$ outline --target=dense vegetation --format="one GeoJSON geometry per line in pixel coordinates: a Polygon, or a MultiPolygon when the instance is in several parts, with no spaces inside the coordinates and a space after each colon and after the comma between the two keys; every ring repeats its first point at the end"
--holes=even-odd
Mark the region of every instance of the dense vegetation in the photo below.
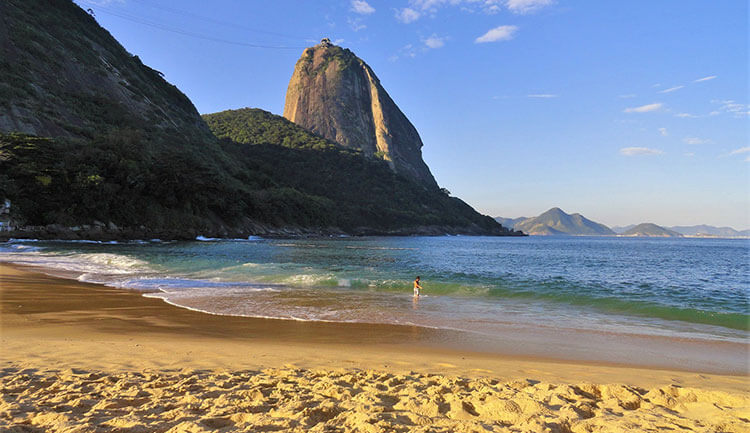
{"type": "Polygon", "coordinates": [[[251,137],[241,143],[225,138],[219,143],[224,163],[200,158],[206,154],[184,146],[177,150],[146,154],[136,151],[137,143],[120,137],[83,142],[78,139],[50,139],[18,134],[0,135],[0,194],[11,199],[21,223],[32,225],[55,223],[70,225],[90,223],[94,220],[111,221],[120,226],[140,225],[170,229],[193,227],[197,230],[210,230],[212,223],[240,226],[248,219],[277,226],[292,225],[311,228],[332,228],[358,233],[410,232],[421,226],[437,226],[451,232],[497,232],[499,226],[488,217],[481,216],[459,199],[450,197],[438,190],[430,190],[392,172],[386,163],[342,148],[295,125],[283,118],[260,110],[245,109],[204,116],[210,125],[228,136],[251,137]]]}
{"type": "Polygon", "coordinates": [[[288,148],[318,150],[340,150],[344,152],[344,148],[295,124],[283,117],[258,109],[243,109],[239,110],[230,110],[203,116],[203,118],[216,137],[244,144],[269,144],[280,145],[288,148]]]}
{"type": "MultiPolygon", "coordinates": [[[[331,62],[335,62],[339,71],[344,70],[354,65],[358,61],[356,56],[348,49],[333,45],[329,45],[322,62],[313,70],[309,71],[312,75],[316,75],[325,71],[331,62]]],[[[304,68],[311,68],[313,63],[313,51],[310,48],[303,53],[303,57],[298,62],[304,62],[304,68]]]]}
{"type": "Polygon", "coordinates": [[[383,160],[365,158],[360,153],[342,148],[290,122],[282,117],[257,109],[229,110],[203,117],[217,136],[224,139],[222,146],[252,171],[308,195],[318,198],[323,197],[335,204],[326,217],[325,224],[340,227],[346,230],[367,227],[385,231],[418,226],[437,226],[452,227],[451,231],[472,226],[479,231],[499,231],[499,225],[490,218],[479,214],[459,199],[448,196],[441,190],[427,188],[393,172],[383,160]]]}

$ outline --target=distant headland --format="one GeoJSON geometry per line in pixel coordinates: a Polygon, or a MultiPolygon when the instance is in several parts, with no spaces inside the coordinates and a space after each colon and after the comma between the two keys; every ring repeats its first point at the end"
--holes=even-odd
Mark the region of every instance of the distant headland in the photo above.
{"type": "Polygon", "coordinates": [[[555,207],[535,217],[526,217],[512,218],[496,217],[495,220],[507,227],[522,231],[531,235],[552,236],[611,236],[634,237],[672,237],[721,238],[750,238],[750,230],[739,231],[729,227],[717,227],[706,225],[662,227],[652,223],[635,224],[622,227],[609,227],[601,223],[595,222],[578,213],[568,214],[559,208],[555,207]]]}

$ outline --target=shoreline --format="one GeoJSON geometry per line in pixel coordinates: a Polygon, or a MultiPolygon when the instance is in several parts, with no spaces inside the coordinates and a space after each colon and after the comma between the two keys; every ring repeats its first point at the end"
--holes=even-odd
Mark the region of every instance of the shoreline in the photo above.
{"type": "Polygon", "coordinates": [[[268,238],[302,238],[350,236],[354,237],[377,236],[457,236],[527,237],[525,233],[506,228],[498,223],[498,228],[491,230],[473,226],[430,225],[395,228],[390,229],[369,227],[356,227],[345,230],[335,227],[278,226],[254,221],[246,221],[242,224],[233,226],[218,224],[209,224],[201,228],[192,227],[181,229],[171,228],[153,229],[142,226],[134,227],[118,226],[111,222],[105,224],[101,222],[76,226],[66,226],[59,224],[50,224],[43,226],[18,226],[0,231],[0,243],[13,239],[64,240],[119,241],[124,242],[158,238],[167,241],[192,241],[199,237],[222,239],[246,238],[256,236],[268,238]]]}
{"type": "Polygon", "coordinates": [[[49,431],[66,431],[81,425],[105,430],[160,431],[233,431],[335,429],[342,431],[507,431],[511,427],[525,431],[589,432],[660,429],[742,432],[747,428],[750,400],[747,374],[727,375],[493,354],[461,349],[460,340],[446,346],[446,332],[406,326],[317,323],[211,315],[180,308],[135,292],[39,274],[21,266],[0,263],[0,386],[6,398],[0,402],[0,427],[26,432],[24,425],[49,431]]]}
{"type": "MultiPolygon", "coordinates": [[[[117,340],[118,330],[113,327],[103,327],[99,324],[108,319],[120,322],[129,322],[129,326],[152,335],[191,338],[197,337],[268,343],[317,346],[331,344],[338,347],[361,346],[367,345],[398,352],[407,346],[414,354],[429,353],[455,358],[505,359],[517,362],[529,362],[624,368],[702,374],[715,374],[750,378],[750,370],[739,372],[721,372],[697,369],[632,364],[625,362],[611,362],[550,356],[536,356],[510,351],[491,350],[466,339],[473,332],[415,325],[356,322],[314,321],[225,315],[201,311],[173,304],[161,298],[144,296],[147,292],[116,288],[96,283],[81,282],[62,272],[48,274],[38,267],[0,262],[0,290],[3,315],[0,319],[0,335],[5,337],[8,331],[18,331],[21,323],[27,326],[32,322],[44,329],[47,319],[31,320],[32,316],[63,315],[52,320],[80,330],[107,334],[117,340]],[[80,315],[86,311],[93,316],[119,303],[126,305],[121,313],[114,316],[96,318],[97,326],[82,319],[80,315]],[[17,285],[24,287],[34,284],[38,288],[29,294],[20,294],[13,288],[17,285]],[[77,315],[67,313],[65,309],[72,299],[77,315]],[[31,311],[25,312],[24,301],[36,303],[31,311]],[[51,293],[42,287],[63,289],[64,293],[51,293]],[[29,295],[44,296],[44,300],[28,299],[29,295]],[[9,304],[15,300],[20,301],[14,309],[9,304]]],[[[711,346],[731,343],[665,338],[680,343],[699,343],[711,346]]],[[[663,337],[639,335],[639,337],[662,344],[663,337]]],[[[610,333],[602,332],[602,337],[612,337],[610,333]]],[[[614,337],[622,337],[627,334],[618,334],[614,337]]]]}
{"type": "Polygon", "coordinates": [[[279,340],[294,344],[314,342],[323,343],[334,341],[357,341],[361,344],[391,345],[390,350],[397,351],[406,346],[411,350],[430,350],[454,354],[469,353],[475,356],[500,357],[518,360],[571,363],[585,365],[642,368],[700,373],[739,375],[750,375],[749,355],[750,344],[701,338],[613,332],[602,330],[550,326],[546,324],[531,325],[522,323],[508,322],[493,335],[467,330],[410,324],[308,320],[221,314],[181,305],[152,294],[161,292],[144,291],[79,281],[80,273],[33,265],[0,262],[0,282],[9,270],[22,273],[28,278],[47,278],[54,285],[63,285],[69,290],[90,290],[105,292],[103,296],[126,295],[125,303],[161,310],[157,313],[168,318],[181,328],[190,323],[209,325],[212,335],[229,334],[237,336],[249,330],[270,340],[279,340]]]}

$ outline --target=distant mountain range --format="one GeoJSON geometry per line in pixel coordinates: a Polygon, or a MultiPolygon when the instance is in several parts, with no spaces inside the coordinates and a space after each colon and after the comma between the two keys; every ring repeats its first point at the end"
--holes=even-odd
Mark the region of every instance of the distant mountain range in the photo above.
{"type": "MultiPolygon", "coordinates": [[[[750,237],[750,230],[736,230],[730,227],[718,227],[707,225],[695,225],[693,226],[680,226],[664,227],[664,228],[688,237],[710,237],[735,238],[750,237]]],[[[618,234],[623,234],[637,226],[634,223],[633,225],[621,226],[616,226],[612,227],[613,231],[618,234]]]]}
{"type": "Polygon", "coordinates": [[[739,231],[729,227],[718,227],[706,225],[697,225],[693,226],[675,226],[668,228],[685,236],[714,237],[750,237],[750,230],[745,230],[739,231]]]}
{"type": "Polygon", "coordinates": [[[641,223],[620,234],[620,236],[639,237],[683,237],[683,235],[677,232],[665,228],[652,223],[641,223]]]}
{"type": "Polygon", "coordinates": [[[596,236],[613,236],[617,234],[604,225],[590,220],[577,213],[573,214],[568,214],[559,208],[555,207],[536,217],[526,218],[525,217],[513,219],[497,217],[496,220],[506,227],[515,229],[531,235],[573,235],[596,236]]]}
{"type": "Polygon", "coordinates": [[[644,237],[714,237],[731,238],[750,237],[750,230],[739,231],[729,227],[716,227],[707,225],[685,226],[664,227],[651,223],[634,224],[625,226],[617,226],[610,228],[603,224],[588,219],[578,213],[568,214],[559,208],[555,207],[538,216],[513,218],[498,217],[494,219],[505,227],[522,231],[530,235],[565,236],[621,236],[644,237]]]}

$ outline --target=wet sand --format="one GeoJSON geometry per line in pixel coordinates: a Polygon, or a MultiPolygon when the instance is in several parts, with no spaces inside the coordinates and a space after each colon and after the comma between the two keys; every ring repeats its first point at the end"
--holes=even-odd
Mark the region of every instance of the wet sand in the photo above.
{"type": "Polygon", "coordinates": [[[15,431],[398,431],[595,431],[674,429],[678,431],[748,431],[750,427],[750,396],[747,373],[730,375],[704,373],[693,367],[679,370],[630,367],[613,363],[568,362],[542,357],[492,353],[461,333],[414,327],[301,322],[210,315],[179,308],[135,293],[38,274],[22,268],[0,265],[0,301],[1,377],[0,428],[15,431]]]}

